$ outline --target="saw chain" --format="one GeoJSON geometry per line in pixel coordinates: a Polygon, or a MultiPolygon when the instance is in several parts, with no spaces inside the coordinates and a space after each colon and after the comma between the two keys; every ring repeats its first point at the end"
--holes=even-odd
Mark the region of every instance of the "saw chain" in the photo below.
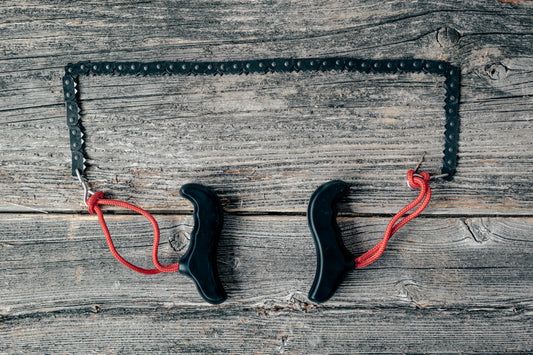
{"type": "Polygon", "coordinates": [[[85,169],[85,155],[83,135],[83,128],[80,118],[80,93],[77,86],[81,76],[106,75],[154,76],[159,75],[238,75],[301,72],[318,72],[351,71],[363,73],[388,74],[401,73],[426,73],[444,77],[445,95],[445,131],[443,157],[441,172],[445,180],[451,180],[456,170],[459,132],[459,117],[458,113],[460,69],[444,61],[416,59],[374,60],[340,57],[338,58],[308,58],[302,59],[280,58],[257,60],[207,62],[173,61],[139,62],[95,62],[85,61],[66,65],[63,80],[64,97],[66,105],[66,115],[70,138],[70,146],[72,154],[72,175],[76,176],[77,172],[83,174],[85,169]]]}

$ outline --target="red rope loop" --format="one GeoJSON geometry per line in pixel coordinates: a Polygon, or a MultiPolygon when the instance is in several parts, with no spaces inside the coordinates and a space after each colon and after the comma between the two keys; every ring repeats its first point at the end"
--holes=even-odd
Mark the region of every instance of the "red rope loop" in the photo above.
{"type": "Polygon", "coordinates": [[[419,194],[416,199],[403,208],[392,218],[387,227],[382,240],[375,245],[372,249],[355,259],[355,267],[361,268],[369,265],[378,259],[383,253],[390,238],[402,227],[407,223],[416,217],[426,208],[430,201],[431,197],[431,190],[429,186],[430,176],[427,172],[416,173],[412,170],[409,170],[407,174],[407,179],[411,188],[420,190],[419,194]],[[404,215],[416,206],[418,206],[412,213],[400,220],[404,215]]]}
{"type": "Polygon", "coordinates": [[[97,214],[100,225],[105,235],[107,244],[113,256],[121,263],[132,270],[140,273],[149,275],[164,272],[176,272],[179,268],[179,263],[175,263],[167,266],[161,265],[158,259],[158,249],[160,237],[159,227],[154,217],[148,212],[134,205],[121,201],[109,199],[103,199],[104,194],[101,190],[92,195],[87,201],[88,210],[90,214],[97,214]],[[111,205],[129,209],[144,216],[151,222],[154,232],[154,239],[152,251],[152,260],[156,268],[154,269],[145,269],[132,264],[126,260],[119,254],[114,245],[108,228],[103,215],[100,205],[111,205]]]}

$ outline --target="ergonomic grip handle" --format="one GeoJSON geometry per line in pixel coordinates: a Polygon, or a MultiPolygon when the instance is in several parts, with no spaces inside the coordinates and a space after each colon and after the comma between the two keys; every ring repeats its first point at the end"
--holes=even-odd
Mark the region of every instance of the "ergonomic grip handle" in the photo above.
{"type": "Polygon", "coordinates": [[[344,246],[339,228],[336,222],[337,210],[335,204],[341,198],[349,192],[349,184],[339,180],[335,180],[326,183],[317,188],[311,197],[308,208],[308,223],[315,243],[317,255],[317,267],[315,277],[308,296],[311,301],[318,302],[325,302],[333,295],[338,286],[341,282],[346,272],[354,268],[354,259],[344,246]]]}
{"type": "Polygon", "coordinates": [[[191,234],[189,247],[186,252],[181,258],[179,262],[179,272],[189,277],[194,281],[201,296],[209,303],[216,304],[223,302],[227,297],[226,293],[219,278],[216,262],[216,250],[223,223],[223,217],[221,204],[217,196],[212,190],[205,186],[198,184],[186,184],[181,187],[180,195],[192,202],[194,206],[194,226],[191,234]]]}

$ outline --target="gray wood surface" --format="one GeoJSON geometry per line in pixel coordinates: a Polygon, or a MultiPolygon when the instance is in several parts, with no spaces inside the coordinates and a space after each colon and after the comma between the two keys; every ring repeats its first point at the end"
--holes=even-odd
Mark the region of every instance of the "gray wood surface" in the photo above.
{"type": "MultiPolygon", "coordinates": [[[[533,2],[475,1],[464,2],[344,1],[170,1],[78,2],[5,0],[0,7],[0,352],[177,352],[230,353],[533,352],[532,256],[533,100],[533,2]],[[351,194],[341,202],[339,222],[347,248],[359,255],[380,239],[390,217],[417,194],[405,186],[405,173],[427,151],[423,169],[437,171],[441,161],[444,93],[441,79],[428,75],[367,75],[347,73],[197,77],[85,77],[80,83],[91,187],[155,212],[162,227],[161,259],[169,263],[177,259],[187,246],[186,234],[191,231],[190,204],[177,193],[182,184],[195,181],[212,187],[220,196],[227,214],[218,259],[229,300],[217,307],[204,304],[189,279],[176,274],[148,277],[132,273],[112,259],[94,216],[85,215],[78,182],[70,176],[70,157],[61,83],[64,64],[84,60],[219,60],[319,56],[351,56],[365,58],[422,58],[449,61],[461,67],[461,131],[458,169],[454,182],[432,182],[433,200],[422,216],[399,231],[378,263],[350,274],[332,299],[323,305],[312,304],[306,297],[315,270],[315,253],[305,217],[308,199],[317,186],[334,178],[354,183],[351,194]]],[[[135,262],[148,266],[152,233],[146,220],[117,210],[108,218],[120,250],[135,262]]]]}
{"type": "MultiPolygon", "coordinates": [[[[379,261],[367,268],[351,272],[333,298],[322,305],[313,304],[305,298],[314,274],[314,252],[304,216],[243,216],[227,217],[218,257],[222,281],[231,298],[220,306],[207,306],[198,295],[192,282],[181,275],[169,274],[150,277],[134,273],[113,260],[92,216],[57,215],[33,217],[14,214],[2,217],[0,228],[7,231],[0,241],[3,256],[0,265],[4,275],[0,328],[10,341],[0,347],[2,351],[22,349],[52,351],[64,348],[75,351],[134,350],[267,353],[287,352],[343,352],[347,353],[429,351],[445,352],[531,350],[532,312],[533,300],[531,296],[533,243],[530,237],[533,218],[474,218],[464,219],[420,218],[399,231],[387,252],[379,261]]],[[[109,216],[108,222],[120,252],[129,259],[147,267],[150,257],[151,229],[142,218],[131,216],[109,216]]],[[[343,218],[339,220],[348,248],[355,254],[367,249],[380,238],[387,218],[343,218]]],[[[183,231],[190,231],[190,217],[158,216],[165,240],[183,231]]],[[[166,263],[173,262],[176,254],[163,242],[161,256],[166,263]]]]}

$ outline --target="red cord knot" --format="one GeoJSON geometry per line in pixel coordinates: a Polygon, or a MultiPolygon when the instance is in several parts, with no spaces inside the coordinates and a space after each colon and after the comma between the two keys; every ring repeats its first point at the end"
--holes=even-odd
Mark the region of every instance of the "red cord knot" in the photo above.
{"type": "Polygon", "coordinates": [[[421,189],[423,184],[428,184],[430,180],[430,176],[429,173],[425,172],[415,173],[415,171],[413,170],[409,170],[407,174],[407,179],[410,187],[414,189],[421,189]]]}
{"type": "Polygon", "coordinates": [[[96,212],[95,208],[98,204],[98,200],[104,197],[104,193],[101,191],[99,191],[95,193],[85,202],[87,202],[88,212],[91,214],[96,214],[96,212]]]}

